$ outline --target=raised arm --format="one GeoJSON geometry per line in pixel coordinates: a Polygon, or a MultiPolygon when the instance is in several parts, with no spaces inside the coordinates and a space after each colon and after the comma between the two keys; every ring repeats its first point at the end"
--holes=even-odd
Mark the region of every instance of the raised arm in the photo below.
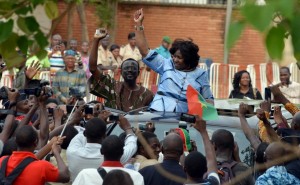
{"type": "Polygon", "coordinates": [[[57,162],[57,165],[59,170],[59,174],[57,182],[62,182],[64,183],[69,182],[70,178],[70,176],[68,168],[65,164],[63,160],[60,155],[59,150],[59,141],[55,142],[52,146],[52,151],[57,162]]]}
{"type": "Polygon", "coordinates": [[[269,121],[266,116],[265,112],[261,109],[257,109],[257,116],[262,122],[263,120],[263,123],[266,129],[268,135],[271,141],[272,142],[276,141],[280,141],[280,140],[277,134],[271,125],[269,121]]]}
{"type": "Polygon", "coordinates": [[[135,135],[129,122],[124,116],[120,115],[119,118],[119,124],[120,128],[124,130],[126,134],[124,150],[123,154],[120,160],[122,164],[124,164],[136,153],[137,149],[137,138],[135,135]]]}
{"type": "Polygon", "coordinates": [[[91,49],[91,51],[89,59],[89,69],[92,74],[96,80],[97,79],[98,79],[100,75],[100,72],[97,67],[98,51],[98,45],[100,40],[106,37],[107,33],[107,30],[102,28],[101,28],[97,30],[94,36],[93,43],[91,49]]]}
{"type": "Polygon", "coordinates": [[[284,105],[286,110],[287,110],[293,115],[295,115],[298,111],[299,113],[300,109],[297,106],[292,103],[283,95],[278,86],[272,86],[270,89],[274,96],[274,100],[279,102],[283,104],[284,105]]]}
{"type": "Polygon", "coordinates": [[[261,143],[259,139],[255,134],[249,125],[246,119],[245,115],[247,114],[248,110],[248,105],[243,103],[241,103],[239,107],[239,109],[238,113],[240,120],[242,129],[246,137],[250,143],[251,145],[254,149],[256,151],[260,143],[261,143]]]}
{"type": "MultiPolygon", "coordinates": [[[[5,121],[4,127],[1,133],[0,134],[0,140],[4,143],[7,141],[12,133],[13,129],[13,127],[15,120],[16,106],[17,100],[19,96],[19,93],[17,89],[14,89],[10,90],[6,87],[5,86],[6,93],[7,91],[8,98],[10,102],[9,108],[9,112],[10,111],[12,112],[6,116],[5,121]]],[[[0,148],[0,155],[2,150],[0,148]]]]}
{"type": "Polygon", "coordinates": [[[196,122],[193,124],[191,125],[197,130],[198,130],[202,137],[205,150],[205,154],[207,161],[207,172],[209,175],[212,171],[213,172],[217,173],[217,163],[216,158],[215,151],[213,147],[209,138],[209,136],[206,129],[206,121],[202,120],[199,116],[196,116],[196,122]]]}
{"type": "Polygon", "coordinates": [[[48,87],[43,87],[41,93],[42,94],[38,97],[38,101],[40,110],[40,123],[39,138],[38,149],[39,149],[46,145],[48,141],[49,135],[49,129],[48,116],[48,112],[46,106],[46,101],[49,97],[48,94],[49,94],[48,92],[52,90],[48,87]]]}
{"type": "Polygon", "coordinates": [[[136,36],[136,44],[142,56],[142,58],[146,57],[149,51],[149,47],[144,33],[143,20],[144,18],[143,9],[140,9],[136,11],[134,15],[134,20],[136,28],[135,34],[136,36]]]}

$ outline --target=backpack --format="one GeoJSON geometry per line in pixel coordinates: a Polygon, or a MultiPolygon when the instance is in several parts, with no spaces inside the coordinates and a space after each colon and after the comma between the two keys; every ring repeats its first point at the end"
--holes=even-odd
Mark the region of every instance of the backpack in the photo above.
{"type": "Polygon", "coordinates": [[[233,179],[235,175],[234,174],[232,170],[233,167],[237,164],[239,163],[235,161],[228,162],[230,161],[226,161],[224,162],[217,162],[218,173],[220,180],[221,184],[227,183],[231,181],[231,179],[233,179]]]}
{"type": "Polygon", "coordinates": [[[0,185],[12,185],[13,183],[16,179],[30,163],[36,160],[37,159],[31,158],[33,157],[28,157],[21,161],[21,163],[14,169],[13,170],[8,176],[5,176],[6,172],[7,165],[9,157],[6,157],[2,162],[0,170],[0,185]]]}

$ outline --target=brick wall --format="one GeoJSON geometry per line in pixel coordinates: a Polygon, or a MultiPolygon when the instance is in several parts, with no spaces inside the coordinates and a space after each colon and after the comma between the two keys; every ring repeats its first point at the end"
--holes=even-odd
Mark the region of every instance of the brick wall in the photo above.
{"type": "MultiPolygon", "coordinates": [[[[127,44],[127,34],[133,30],[134,25],[132,16],[135,10],[142,8],[144,9],[145,17],[144,23],[146,36],[147,36],[150,47],[153,48],[159,46],[162,36],[169,35],[172,39],[179,38],[184,38],[191,37],[200,48],[200,55],[204,58],[212,58],[214,62],[223,62],[223,39],[225,23],[225,8],[193,7],[167,6],[132,4],[119,4],[118,9],[117,17],[115,42],[120,45],[127,44]]],[[[231,50],[229,58],[229,63],[234,64],[249,64],[266,62],[266,55],[261,36],[254,30],[247,28],[234,48],[231,50]]],[[[88,25],[89,37],[92,38],[94,31],[99,25],[99,19],[94,15],[94,6],[86,6],[86,13],[88,25]]],[[[76,10],[74,14],[73,31],[74,37],[81,41],[81,29],[79,20],[76,10]]],[[[65,17],[59,26],[56,28],[55,33],[60,33],[65,38],[67,38],[67,18],[65,17]]],[[[59,6],[61,11],[67,7],[60,1],[59,6]]]]}
{"type": "MultiPolygon", "coordinates": [[[[190,37],[200,48],[200,56],[203,58],[211,58],[214,62],[223,63],[223,56],[225,21],[225,17],[226,9],[218,7],[209,7],[205,6],[199,7],[186,6],[188,7],[176,6],[162,6],[147,4],[129,4],[123,3],[118,5],[116,28],[115,43],[122,45],[127,44],[127,37],[128,33],[134,31],[133,12],[140,8],[144,8],[145,19],[144,21],[145,31],[150,47],[154,48],[159,46],[164,35],[170,36],[173,40],[176,38],[186,38],[190,37]]],[[[247,64],[257,64],[265,62],[267,57],[263,43],[263,38],[255,31],[250,28],[246,28],[240,39],[230,52],[229,59],[229,64],[237,64],[241,65],[241,69],[245,69],[247,64]]],[[[94,6],[86,6],[86,13],[90,41],[92,38],[95,30],[99,24],[98,18],[94,14],[94,6]]],[[[74,37],[81,41],[81,29],[77,11],[74,15],[73,31],[74,37]]],[[[60,33],[63,38],[67,38],[67,19],[65,18],[55,31],[55,33],[60,33]]],[[[227,82],[229,73],[225,72],[219,75],[219,77],[227,82]]],[[[258,69],[257,71],[256,80],[258,88],[260,82],[258,69]]],[[[225,90],[220,97],[228,97],[228,90],[225,90]]],[[[61,11],[66,7],[61,1],[59,7],[61,11]]]]}

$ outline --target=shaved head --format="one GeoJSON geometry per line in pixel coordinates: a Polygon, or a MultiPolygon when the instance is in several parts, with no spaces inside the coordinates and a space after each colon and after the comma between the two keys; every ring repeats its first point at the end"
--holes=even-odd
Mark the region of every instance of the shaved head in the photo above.
{"type": "Polygon", "coordinates": [[[180,157],[183,153],[183,144],[182,140],[179,135],[174,133],[171,133],[167,135],[163,141],[162,146],[163,153],[165,156],[165,158],[169,156],[176,157],[176,158],[180,158],[180,157]]]}
{"type": "Polygon", "coordinates": [[[283,156],[284,156],[285,152],[285,149],[283,143],[279,142],[274,142],[270,144],[269,145],[266,149],[265,154],[266,159],[269,161],[275,160],[283,156]]]}

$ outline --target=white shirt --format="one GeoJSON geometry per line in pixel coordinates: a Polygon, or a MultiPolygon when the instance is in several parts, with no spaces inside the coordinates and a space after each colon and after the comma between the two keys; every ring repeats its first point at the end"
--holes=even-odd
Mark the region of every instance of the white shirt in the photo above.
{"type": "Polygon", "coordinates": [[[283,95],[291,102],[296,104],[300,104],[300,84],[296,82],[291,82],[288,87],[286,86],[279,86],[279,88],[283,95]]]}
{"type": "MultiPolygon", "coordinates": [[[[97,170],[98,169],[83,169],[78,175],[73,183],[73,185],[85,185],[83,184],[92,185],[102,185],[103,181],[102,177],[100,175],[97,170]]],[[[118,169],[127,172],[131,177],[134,183],[134,185],[144,185],[144,180],[142,175],[138,172],[133,170],[120,167],[103,167],[107,173],[112,170],[118,169]]]]}
{"type": "MultiPolygon", "coordinates": [[[[74,180],[79,172],[84,169],[89,168],[98,168],[103,163],[104,159],[104,158],[100,151],[101,147],[101,144],[93,143],[87,143],[86,138],[83,134],[84,133],[79,133],[72,139],[67,150],[67,160],[69,165],[69,169],[71,177],[71,181],[75,181],[74,180]]],[[[135,135],[130,134],[126,136],[125,141],[124,152],[120,160],[122,164],[124,164],[136,153],[137,149],[137,139],[135,135]]]]}

